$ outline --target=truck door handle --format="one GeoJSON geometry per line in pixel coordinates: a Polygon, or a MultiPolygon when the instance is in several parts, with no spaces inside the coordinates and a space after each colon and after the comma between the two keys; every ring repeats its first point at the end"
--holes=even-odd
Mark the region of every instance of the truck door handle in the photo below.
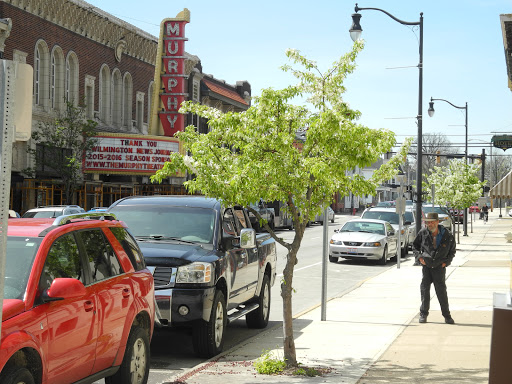
{"type": "Polygon", "coordinates": [[[122,293],[123,297],[123,298],[127,298],[129,297],[131,293],[129,288],[124,288],[122,293]]]}
{"type": "Polygon", "coordinates": [[[85,311],[88,312],[92,311],[94,308],[94,303],[93,305],[92,301],[86,301],[84,304],[85,311]]]}

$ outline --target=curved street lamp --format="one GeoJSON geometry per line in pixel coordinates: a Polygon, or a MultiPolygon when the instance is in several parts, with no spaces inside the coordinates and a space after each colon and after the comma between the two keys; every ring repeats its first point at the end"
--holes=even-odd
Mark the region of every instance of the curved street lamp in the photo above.
{"type": "MultiPolygon", "coordinates": [[[[468,105],[466,101],[464,108],[456,105],[455,105],[449,101],[444,99],[437,99],[431,97],[431,101],[429,103],[428,116],[433,117],[435,112],[434,107],[434,101],[443,101],[449,104],[453,107],[459,109],[465,109],[465,164],[468,165],[468,105]]],[[[464,210],[464,220],[463,229],[464,233],[463,236],[468,236],[467,231],[467,221],[468,213],[466,207],[464,210]]]]}
{"type": "MultiPolygon", "coordinates": [[[[418,105],[417,124],[418,131],[417,136],[417,164],[416,185],[417,183],[416,217],[422,217],[422,105],[423,83],[423,12],[420,13],[420,20],[417,22],[407,22],[399,19],[384,10],[377,8],[360,8],[356,2],[355,9],[356,14],[352,14],[353,23],[349,31],[353,41],[359,40],[362,30],[360,23],[361,14],[357,13],[362,10],[376,10],[382,12],[401,24],[406,25],[418,25],[420,33],[419,44],[419,65],[418,63],[419,75],[418,105]]],[[[421,230],[421,219],[416,222],[416,234],[421,230]]]]}

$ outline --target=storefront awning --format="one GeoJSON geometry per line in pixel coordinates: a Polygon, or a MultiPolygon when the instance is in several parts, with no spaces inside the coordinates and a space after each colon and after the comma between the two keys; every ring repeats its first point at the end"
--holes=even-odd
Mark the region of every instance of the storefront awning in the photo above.
{"type": "Polygon", "coordinates": [[[492,188],[491,188],[489,192],[489,196],[492,198],[511,198],[512,196],[512,171],[511,171],[492,188]]]}

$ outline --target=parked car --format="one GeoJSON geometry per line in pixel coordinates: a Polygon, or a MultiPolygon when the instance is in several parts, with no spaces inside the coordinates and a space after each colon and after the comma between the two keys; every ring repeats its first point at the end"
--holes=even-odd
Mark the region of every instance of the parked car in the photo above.
{"type": "Polygon", "coordinates": [[[88,210],[90,211],[87,212],[106,212],[108,209],[108,207],[94,207],[88,210]]]}
{"type": "Polygon", "coordinates": [[[23,214],[22,218],[55,218],[62,215],[67,215],[81,213],[85,212],[85,210],[77,205],[52,205],[50,206],[40,206],[36,208],[30,209],[23,214]]]}
{"type": "Polygon", "coordinates": [[[449,212],[446,208],[439,205],[436,205],[432,206],[431,204],[425,205],[425,203],[422,207],[422,217],[424,218],[428,212],[434,212],[438,213],[439,220],[440,224],[444,226],[447,229],[451,231],[452,227],[452,221],[451,216],[449,212]]]}
{"type": "Polygon", "coordinates": [[[390,207],[394,207],[396,206],[396,202],[394,201],[381,201],[383,202],[379,202],[374,206],[377,207],[385,207],[389,208],[390,207]]]}
{"type": "Polygon", "coordinates": [[[469,208],[469,212],[471,213],[476,212],[476,213],[480,213],[480,208],[477,206],[472,206],[469,208]]]}
{"type": "MultiPolygon", "coordinates": [[[[330,206],[327,208],[328,212],[328,221],[331,221],[329,222],[334,223],[335,219],[335,213],[333,209],[330,206]]],[[[324,212],[323,212],[320,214],[315,216],[315,218],[314,222],[318,222],[323,224],[324,220],[323,215],[324,217],[324,212]]]]}
{"type": "MultiPolygon", "coordinates": [[[[253,203],[248,206],[253,209],[260,214],[263,219],[266,220],[270,228],[273,229],[275,228],[275,221],[274,217],[275,217],[274,209],[268,207],[264,201],[261,200],[257,203],[253,203]]],[[[260,232],[265,228],[260,223],[257,217],[249,210],[248,212],[252,227],[258,232],[260,232]]]]}
{"type": "Polygon", "coordinates": [[[111,384],[145,384],[148,379],[150,363],[150,342],[153,333],[155,308],[153,278],[146,266],[141,251],[124,224],[111,215],[98,220],[102,214],[89,213],[63,216],[56,219],[9,219],[7,232],[5,278],[0,351],[0,384],[92,382],[104,378],[111,384]]]}
{"type": "Polygon", "coordinates": [[[453,222],[458,223],[463,223],[464,219],[464,211],[465,210],[452,208],[453,209],[449,209],[450,214],[453,222]]]}
{"type": "MultiPolygon", "coordinates": [[[[396,233],[398,234],[399,226],[399,216],[396,212],[396,208],[376,207],[370,207],[364,211],[361,218],[366,219],[370,219],[383,220],[389,222],[394,228],[396,233]]],[[[406,219],[404,214],[402,217],[401,244],[401,249],[404,256],[408,254],[409,246],[409,226],[412,224],[406,219]]]]}
{"type": "Polygon", "coordinates": [[[140,245],[146,261],[154,276],[156,301],[159,310],[157,316],[158,323],[164,327],[187,327],[191,329],[194,350],[200,357],[211,357],[222,352],[227,323],[245,315],[247,327],[264,328],[268,323],[271,298],[270,289],[275,282],[277,257],[275,240],[267,233],[256,235],[245,209],[240,206],[225,207],[216,199],[187,195],[181,196],[133,196],[119,200],[109,207],[109,212],[114,213],[127,224],[140,245]]]}
{"type": "Polygon", "coordinates": [[[409,222],[408,229],[408,245],[410,250],[412,250],[414,239],[415,241],[416,235],[416,212],[412,210],[412,205],[411,208],[407,207],[405,212],[404,215],[405,221],[409,222]]]}
{"type": "Polygon", "coordinates": [[[388,259],[398,254],[398,241],[396,231],[390,223],[382,220],[362,219],[354,219],[345,223],[341,229],[336,230],[330,241],[329,248],[329,262],[337,262],[339,258],[378,260],[380,264],[385,265],[388,259]]]}

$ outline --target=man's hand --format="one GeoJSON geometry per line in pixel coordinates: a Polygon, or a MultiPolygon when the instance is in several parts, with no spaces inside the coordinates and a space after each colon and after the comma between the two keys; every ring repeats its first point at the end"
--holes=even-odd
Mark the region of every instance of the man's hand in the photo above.
{"type": "Polygon", "coordinates": [[[424,260],[422,256],[421,258],[420,256],[419,261],[422,265],[426,265],[426,264],[424,260]]]}
{"type": "Polygon", "coordinates": [[[443,269],[444,268],[446,267],[446,263],[443,262],[442,265],[443,269]]]}

